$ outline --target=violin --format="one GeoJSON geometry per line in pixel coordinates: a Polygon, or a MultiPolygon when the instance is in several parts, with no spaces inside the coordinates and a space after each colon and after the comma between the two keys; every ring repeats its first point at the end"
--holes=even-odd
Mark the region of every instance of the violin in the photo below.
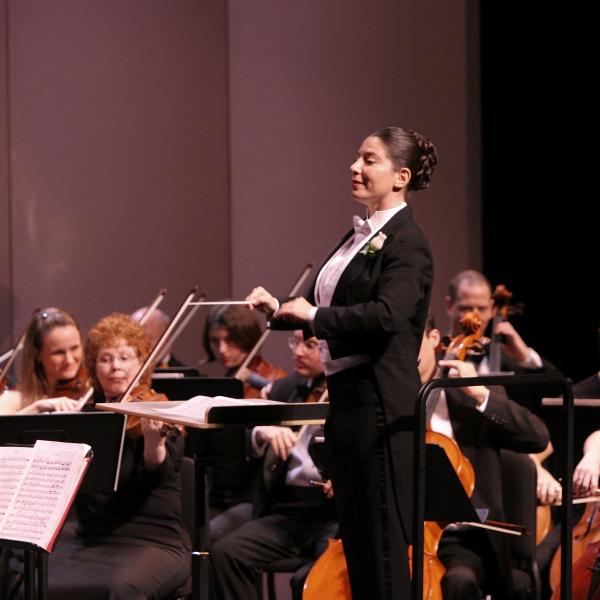
{"type": "MultiPolygon", "coordinates": [[[[277,366],[271,365],[265,361],[259,356],[255,356],[248,365],[248,370],[250,375],[243,384],[243,397],[248,399],[260,397],[260,389],[272,382],[285,376],[287,373],[277,366]],[[259,386],[253,385],[253,382],[259,382],[259,386]]],[[[240,378],[238,369],[233,377],[240,378]]]]}
{"type": "Polygon", "coordinates": [[[77,400],[81,398],[83,393],[90,387],[90,380],[86,369],[82,364],[74,378],[66,380],[59,380],[51,394],[51,397],[67,397],[73,400],[77,400]]]}
{"type": "Polygon", "coordinates": [[[490,372],[495,373],[501,371],[501,346],[503,342],[503,336],[495,333],[498,324],[504,321],[508,320],[509,316],[514,316],[522,314],[524,308],[522,304],[511,304],[513,294],[502,284],[498,284],[495,289],[492,296],[494,302],[492,311],[491,338],[489,345],[489,349],[488,359],[490,372]]]}
{"type": "MultiPolygon", "coordinates": [[[[323,374],[315,383],[310,390],[303,402],[308,403],[320,403],[328,401],[328,393],[326,380],[323,374]]],[[[306,424],[299,430],[302,431],[306,424]]]]}
{"type": "MultiPolygon", "coordinates": [[[[127,398],[126,402],[157,402],[169,400],[166,395],[154,391],[147,384],[140,384],[133,390],[127,398]]],[[[128,415],[127,419],[126,432],[127,436],[133,439],[136,439],[142,436],[141,418],[133,415],[128,415]]],[[[179,435],[185,435],[185,428],[180,425],[175,425],[164,423],[161,432],[161,437],[173,437],[179,435]]]]}

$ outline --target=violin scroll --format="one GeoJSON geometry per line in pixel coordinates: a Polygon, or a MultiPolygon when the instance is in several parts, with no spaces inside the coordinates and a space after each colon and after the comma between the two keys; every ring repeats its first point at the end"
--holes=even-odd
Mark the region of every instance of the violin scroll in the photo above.
{"type": "Polygon", "coordinates": [[[482,356],[486,351],[486,347],[489,342],[488,338],[482,336],[482,330],[483,322],[479,314],[475,312],[468,312],[461,318],[460,323],[462,332],[454,337],[444,337],[436,350],[443,354],[445,360],[453,359],[462,360],[473,357],[482,356]]]}
{"type": "Polygon", "coordinates": [[[521,303],[512,303],[513,293],[508,290],[504,284],[498,284],[493,292],[492,297],[494,302],[493,309],[494,316],[499,313],[502,315],[502,320],[506,320],[510,316],[518,316],[522,314],[524,310],[524,305],[521,303]]]}

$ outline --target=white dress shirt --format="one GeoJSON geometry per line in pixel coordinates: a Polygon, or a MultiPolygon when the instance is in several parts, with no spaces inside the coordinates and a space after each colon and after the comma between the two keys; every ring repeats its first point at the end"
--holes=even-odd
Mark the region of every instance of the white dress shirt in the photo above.
{"type": "MultiPolygon", "coordinates": [[[[408,204],[404,203],[389,209],[377,211],[364,221],[355,217],[355,233],[337,250],[320,271],[315,284],[315,298],[317,306],[311,309],[309,320],[313,322],[319,307],[326,307],[330,306],[336,287],[345,269],[362,248],[375,236],[388,221],[408,204]]],[[[319,340],[319,351],[325,374],[330,375],[354,366],[369,362],[369,355],[354,355],[332,360],[326,340],[319,340]]]]}

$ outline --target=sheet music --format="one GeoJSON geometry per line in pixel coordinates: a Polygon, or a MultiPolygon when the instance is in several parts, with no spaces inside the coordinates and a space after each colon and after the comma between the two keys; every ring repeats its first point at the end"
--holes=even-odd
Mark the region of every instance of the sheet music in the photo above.
{"type": "MultiPolygon", "coordinates": [[[[20,451],[18,459],[9,453],[13,478],[17,476],[17,469],[20,465],[22,474],[18,483],[12,489],[11,499],[5,509],[0,522],[0,538],[29,542],[44,548],[54,539],[70,505],[75,490],[86,464],[85,456],[91,448],[84,444],[75,444],[38,440],[33,448],[16,448],[20,451]]],[[[14,481],[10,478],[9,485],[14,481]]]]}
{"type": "Polygon", "coordinates": [[[32,448],[14,447],[0,447],[0,524],[4,521],[5,515],[15,492],[25,475],[25,470],[29,462],[32,452],[32,448]]]}
{"type": "Polygon", "coordinates": [[[210,397],[208,396],[196,396],[176,406],[164,409],[156,409],[156,412],[163,413],[172,417],[182,417],[191,418],[204,421],[208,410],[213,407],[222,406],[240,406],[284,404],[278,401],[254,399],[235,399],[223,396],[210,397]]]}

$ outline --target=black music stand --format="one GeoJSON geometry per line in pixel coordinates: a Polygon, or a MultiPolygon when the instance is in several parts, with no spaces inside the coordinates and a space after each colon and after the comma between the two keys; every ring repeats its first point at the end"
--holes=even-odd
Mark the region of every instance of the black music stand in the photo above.
{"type": "Polygon", "coordinates": [[[38,440],[45,440],[88,444],[94,450],[94,457],[79,492],[106,491],[116,491],[124,436],[124,415],[101,412],[64,413],[0,416],[0,444],[9,445],[32,445],[38,440]]]}
{"type": "MultiPolygon", "coordinates": [[[[48,552],[34,544],[21,541],[17,541],[5,539],[0,539],[0,548],[5,548],[9,550],[24,550],[24,600],[46,600],[47,596],[47,560],[48,552]]],[[[2,578],[6,575],[2,573],[2,578]]]]}
{"type": "Polygon", "coordinates": [[[226,396],[232,398],[243,398],[243,384],[240,380],[230,377],[182,377],[184,378],[162,379],[157,379],[153,380],[152,385],[154,390],[165,395],[171,400],[186,400],[199,395],[208,396],[226,396]]]}
{"type": "Polygon", "coordinates": [[[464,489],[443,448],[435,444],[427,443],[426,448],[426,462],[427,466],[425,488],[425,521],[454,522],[470,522],[479,523],[483,522],[464,489]]]}
{"type": "Polygon", "coordinates": [[[195,549],[192,553],[192,599],[197,600],[209,598],[208,545],[208,528],[207,499],[208,491],[206,473],[206,468],[231,458],[234,450],[230,444],[223,443],[229,433],[236,434],[245,439],[245,428],[257,425],[280,425],[289,426],[307,424],[321,424],[325,419],[329,405],[325,403],[276,403],[257,406],[252,404],[230,407],[215,406],[209,409],[202,420],[194,417],[177,417],[158,411],[174,403],[164,402],[150,403],[109,403],[97,405],[98,409],[146,418],[160,419],[186,426],[187,435],[186,440],[188,450],[194,460],[195,472],[196,513],[195,518],[195,549]]]}
{"type": "Polygon", "coordinates": [[[200,377],[201,375],[198,368],[186,366],[176,366],[172,367],[159,367],[154,369],[152,376],[152,380],[165,379],[175,379],[187,377],[200,377]]]}
{"type": "MultiPolygon", "coordinates": [[[[32,445],[38,440],[85,443],[91,446],[94,456],[79,488],[79,492],[110,492],[116,490],[118,480],[124,435],[125,416],[111,413],[90,412],[86,413],[65,413],[0,416],[0,445],[32,445]]],[[[0,540],[0,547],[24,550],[24,600],[45,600],[47,596],[47,552],[33,544],[9,540],[0,540]]]]}
{"type": "Polygon", "coordinates": [[[413,552],[411,600],[422,600],[423,553],[424,537],[423,522],[430,519],[426,512],[426,480],[430,467],[428,453],[426,454],[425,434],[426,400],[436,388],[457,388],[481,385],[490,386],[513,386],[523,388],[551,389],[558,394],[562,392],[564,403],[563,409],[564,425],[564,451],[565,475],[563,479],[563,498],[561,532],[561,596],[567,598],[571,589],[572,523],[571,505],[573,495],[572,474],[573,468],[573,394],[569,382],[560,374],[533,374],[535,375],[491,376],[483,376],[464,378],[434,379],[421,387],[415,407],[413,427],[414,434],[413,493],[413,552]]]}

